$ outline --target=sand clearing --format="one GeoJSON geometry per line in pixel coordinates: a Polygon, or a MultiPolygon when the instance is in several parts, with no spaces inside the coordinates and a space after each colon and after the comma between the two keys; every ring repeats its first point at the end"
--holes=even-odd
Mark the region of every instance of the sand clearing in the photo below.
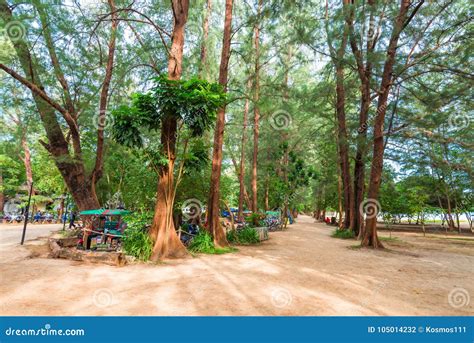
{"type": "Polygon", "coordinates": [[[0,280],[0,307],[2,315],[473,315],[474,309],[474,281],[474,239],[447,239],[443,236],[429,237],[408,233],[397,233],[398,240],[384,243],[389,249],[385,251],[377,251],[353,248],[358,242],[330,238],[332,227],[317,223],[310,217],[300,216],[297,223],[290,226],[288,231],[271,233],[270,240],[256,247],[239,247],[239,252],[225,255],[206,255],[158,264],[135,264],[120,268],[36,257],[45,253],[39,241],[29,241],[27,249],[13,245],[1,245],[0,280]]]}

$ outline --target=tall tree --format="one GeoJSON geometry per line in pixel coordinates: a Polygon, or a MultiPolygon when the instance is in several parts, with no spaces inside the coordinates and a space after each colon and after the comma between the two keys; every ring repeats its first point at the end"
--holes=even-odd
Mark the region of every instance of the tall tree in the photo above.
{"type": "MultiPolygon", "coordinates": [[[[238,176],[239,180],[239,192],[238,213],[238,217],[239,221],[244,221],[243,210],[244,198],[248,197],[245,185],[245,157],[246,137],[246,133],[248,122],[248,116],[250,99],[249,99],[248,95],[245,100],[243,119],[242,133],[241,142],[241,150],[239,168],[238,176]]],[[[249,78],[247,82],[247,91],[251,91],[251,78],[249,78]]]]}
{"type": "Polygon", "coordinates": [[[254,118],[253,123],[254,127],[253,134],[253,157],[252,166],[251,185],[252,197],[251,201],[252,209],[251,207],[252,212],[258,212],[258,202],[257,195],[258,197],[257,180],[258,158],[259,127],[260,113],[259,103],[260,81],[260,23],[263,0],[258,0],[257,17],[254,26],[254,37],[255,59],[254,92],[254,118]]]}
{"type": "MultiPolygon", "coordinates": [[[[150,231],[150,235],[154,241],[154,246],[151,259],[155,261],[162,258],[173,257],[183,257],[188,253],[175,231],[173,219],[173,209],[175,193],[174,176],[174,167],[176,156],[176,139],[178,124],[177,118],[171,114],[162,119],[161,130],[161,144],[163,149],[163,153],[166,157],[168,162],[160,167],[157,194],[157,198],[153,221],[150,231]]],[[[189,8],[189,0],[172,0],[171,3],[173,18],[173,30],[171,40],[171,47],[169,51],[168,70],[168,78],[171,80],[180,80],[182,73],[182,68],[183,52],[185,37],[185,26],[187,21],[189,8]]]]}
{"type": "MultiPolygon", "coordinates": [[[[12,43],[25,76],[21,75],[13,69],[0,62],[0,68],[30,90],[48,138],[48,142],[41,142],[44,147],[51,155],[77,205],[80,210],[100,207],[95,190],[95,185],[102,175],[103,155],[103,132],[104,128],[99,121],[95,168],[88,176],[82,154],[81,139],[77,119],[82,109],[73,100],[68,79],[65,75],[57,51],[50,27],[50,22],[45,9],[45,5],[37,1],[33,1],[34,7],[38,11],[43,37],[54,74],[61,88],[63,94],[59,102],[54,99],[52,94],[48,94],[43,79],[47,77],[42,73],[42,69],[38,62],[38,58],[30,48],[35,44],[30,44],[25,37],[13,41],[12,43]],[[68,138],[64,134],[55,112],[59,112],[69,128],[68,138]],[[70,139],[73,143],[70,151],[70,139]]],[[[114,0],[109,0],[108,4],[112,14],[108,47],[107,63],[102,88],[99,115],[100,120],[104,118],[108,100],[110,81],[112,77],[116,35],[118,24],[114,0]]],[[[11,8],[5,0],[0,0],[0,15],[4,22],[11,22],[15,21],[11,8]]]]}
{"type": "Polygon", "coordinates": [[[377,37],[375,23],[375,4],[373,0],[368,0],[369,26],[367,31],[365,55],[365,64],[364,61],[364,52],[359,48],[354,31],[353,19],[354,17],[354,4],[347,12],[346,18],[349,29],[349,38],[351,49],[356,61],[358,75],[361,83],[361,90],[359,116],[359,123],[354,170],[354,188],[352,214],[352,223],[351,227],[356,235],[363,235],[363,214],[359,209],[364,198],[365,186],[365,163],[367,151],[367,127],[368,117],[371,100],[371,93],[372,71],[373,66],[372,57],[377,41],[377,37]]]}
{"type": "MultiPolygon", "coordinates": [[[[377,204],[383,168],[384,146],[384,130],[383,132],[388,97],[392,86],[393,78],[393,68],[395,61],[399,38],[402,31],[413,17],[423,2],[422,0],[417,7],[411,11],[413,11],[411,15],[407,18],[408,11],[411,4],[411,0],[401,0],[398,14],[395,18],[393,27],[387,50],[387,56],[384,65],[379,91],[376,114],[374,125],[373,152],[370,176],[368,192],[368,206],[370,206],[375,210],[375,214],[378,211],[377,204]]],[[[366,224],[362,241],[362,245],[376,248],[383,247],[377,235],[377,215],[368,215],[366,219],[366,224]]]]}
{"type": "MultiPolygon", "coordinates": [[[[213,237],[215,245],[222,247],[228,245],[225,233],[219,221],[220,195],[219,189],[222,164],[225,118],[225,104],[218,112],[214,138],[211,179],[210,190],[208,205],[208,214],[207,216],[208,222],[207,226],[213,237]]],[[[219,71],[219,82],[225,90],[227,89],[228,75],[228,68],[231,50],[230,52],[231,38],[233,0],[226,0],[225,7],[224,32],[221,59],[219,71]]]]}
{"type": "MultiPolygon", "coordinates": [[[[329,30],[327,7],[326,10],[326,26],[327,40],[331,58],[336,70],[336,114],[338,127],[337,136],[340,170],[342,179],[344,202],[344,228],[351,228],[351,216],[353,205],[353,197],[350,171],[349,152],[349,145],[346,124],[345,101],[346,95],[344,85],[344,71],[345,65],[344,60],[345,52],[348,40],[349,30],[347,23],[344,26],[339,47],[335,49],[329,30]]],[[[343,12],[346,12],[346,7],[350,4],[350,0],[343,0],[343,12]]]]}
{"type": "Polygon", "coordinates": [[[212,11],[212,0],[206,0],[206,11],[203,22],[203,35],[201,43],[200,59],[199,66],[199,77],[206,79],[209,77],[208,73],[209,73],[207,61],[207,41],[209,33],[209,19],[211,15],[212,11]]]}

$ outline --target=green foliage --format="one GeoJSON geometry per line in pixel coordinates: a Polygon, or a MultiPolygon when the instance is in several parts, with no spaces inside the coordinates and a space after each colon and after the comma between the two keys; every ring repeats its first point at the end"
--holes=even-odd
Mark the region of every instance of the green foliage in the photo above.
{"type": "Polygon", "coordinates": [[[257,212],[249,215],[246,220],[252,228],[253,227],[257,227],[264,226],[263,220],[264,220],[266,216],[264,213],[257,212]]]}
{"type": "Polygon", "coordinates": [[[247,245],[260,243],[259,235],[256,229],[255,228],[247,227],[243,228],[245,229],[239,230],[232,230],[227,233],[227,239],[230,243],[237,244],[247,245]]]}
{"type": "Polygon", "coordinates": [[[343,239],[351,239],[355,238],[354,232],[351,230],[340,230],[338,229],[332,232],[331,237],[343,239]]]}
{"type": "Polygon", "coordinates": [[[190,131],[192,137],[200,136],[213,125],[217,110],[224,105],[226,97],[222,87],[218,84],[194,78],[187,80],[170,80],[162,75],[154,79],[154,86],[150,92],[133,94],[130,106],[122,105],[113,112],[114,122],[112,133],[115,140],[125,146],[142,148],[146,145],[143,136],[143,131],[158,131],[166,120],[170,118],[181,120],[190,131]]]}
{"type": "Polygon", "coordinates": [[[216,248],[214,244],[213,240],[210,234],[205,231],[201,231],[198,235],[194,237],[190,244],[188,248],[191,252],[197,253],[214,254],[222,254],[232,252],[236,249],[228,248],[216,248]]]}
{"type": "Polygon", "coordinates": [[[153,243],[148,234],[147,227],[151,222],[152,218],[152,214],[147,212],[142,213],[136,213],[125,216],[124,219],[127,224],[127,227],[124,232],[123,245],[123,249],[127,255],[133,256],[142,261],[148,261],[151,255],[153,247],[153,243]]]}

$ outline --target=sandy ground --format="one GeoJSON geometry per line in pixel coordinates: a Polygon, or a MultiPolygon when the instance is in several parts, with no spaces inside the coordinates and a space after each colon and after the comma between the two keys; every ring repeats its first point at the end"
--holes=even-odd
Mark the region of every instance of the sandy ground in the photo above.
{"type": "Polygon", "coordinates": [[[300,216],[297,223],[289,227],[288,231],[271,233],[270,240],[253,247],[240,247],[237,253],[222,255],[202,255],[198,257],[172,261],[159,264],[133,264],[122,268],[34,257],[45,253],[40,241],[29,241],[26,249],[14,245],[0,245],[0,315],[474,315],[474,269],[474,241],[469,239],[448,239],[442,236],[423,237],[418,234],[396,233],[397,240],[384,243],[390,248],[385,251],[377,251],[355,248],[356,241],[330,238],[332,227],[314,223],[313,218],[300,216]]]}

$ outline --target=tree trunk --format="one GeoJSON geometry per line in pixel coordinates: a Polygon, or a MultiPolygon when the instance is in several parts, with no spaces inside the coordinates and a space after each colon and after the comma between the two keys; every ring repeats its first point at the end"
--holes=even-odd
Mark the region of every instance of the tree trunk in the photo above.
{"type": "MultiPolygon", "coordinates": [[[[223,153],[223,147],[225,120],[225,111],[226,107],[225,105],[218,111],[214,139],[212,166],[210,190],[208,205],[208,229],[212,235],[214,240],[214,244],[219,247],[223,247],[228,246],[225,232],[221,225],[219,220],[220,186],[220,181],[223,153]]],[[[230,57],[232,18],[233,0],[226,0],[225,7],[224,33],[219,75],[219,82],[226,92],[228,79],[228,65],[230,57]]]]}
{"type": "Polygon", "coordinates": [[[352,222],[351,226],[355,234],[361,237],[361,232],[364,226],[363,219],[363,214],[360,207],[364,199],[365,185],[365,163],[367,152],[367,138],[368,116],[371,99],[370,89],[372,74],[372,62],[371,55],[375,47],[374,21],[374,0],[368,0],[370,14],[369,27],[367,31],[367,53],[365,65],[354,34],[353,23],[354,12],[352,7],[349,15],[346,19],[349,26],[350,44],[352,51],[356,61],[359,78],[361,82],[361,96],[359,116],[359,123],[354,171],[354,189],[352,213],[352,222]]]}
{"type": "Polygon", "coordinates": [[[260,117],[259,108],[259,94],[260,88],[259,71],[260,67],[259,62],[259,37],[260,31],[259,26],[259,22],[262,5],[262,0],[259,0],[258,7],[258,17],[254,29],[255,62],[254,106],[254,121],[253,152],[252,175],[251,181],[252,199],[252,207],[251,209],[254,213],[258,211],[258,201],[257,196],[258,192],[257,187],[257,175],[258,153],[259,129],[259,121],[260,117]]]}
{"type": "MultiPolygon", "coordinates": [[[[246,193],[245,188],[245,154],[246,136],[246,132],[248,119],[249,103],[249,99],[246,97],[244,109],[243,127],[241,143],[241,151],[239,171],[238,178],[239,176],[239,197],[238,214],[238,218],[241,223],[244,219],[243,214],[243,206],[245,194],[246,193]]],[[[247,89],[250,90],[251,84],[251,79],[249,78],[247,85],[247,89]]]]}
{"type": "MultiPolygon", "coordinates": [[[[95,192],[94,185],[102,175],[98,173],[94,176],[87,176],[82,158],[80,134],[78,130],[76,112],[69,91],[67,79],[64,75],[57,55],[55,51],[54,42],[51,36],[47,19],[46,12],[39,1],[34,1],[34,5],[38,11],[46,46],[53,68],[54,75],[62,88],[65,108],[48,96],[42,83],[38,67],[25,39],[16,40],[12,42],[25,77],[22,76],[6,66],[0,63],[1,68],[25,86],[30,89],[44,128],[48,142],[39,141],[51,155],[71,194],[80,211],[100,207],[95,192]],[[56,115],[56,111],[60,113],[68,126],[72,142],[72,149],[69,151],[69,144],[64,135],[56,115]]],[[[4,22],[10,22],[15,20],[6,0],[0,0],[0,16],[4,22]]],[[[98,145],[96,150],[97,158],[101,163],[103,146],[98,145]]],[[[109,0],[109,5],[113,8],[113,1],[109,0]]]]}
{"type": "MultiPolygon", "coordinates": [[[[177,258],[185,256],[187,252],[185,247],[180,240],[175,230],[173,220],[173,211],[175,195],[174,172],[177,126],[177,120],[173,117],[167,117],[162,120],[161,137],[161,143],[163,148],[163,152],[168,160],[168,165],[164,166],[160,168],[158,180],[157,199],[153,221],[150,231],[150,236],[154,242],[154,244],[151,260],[154,261],[165,258],[177,258]]],[[[189,7],[189,0],[171,0],[174,22],[172,40],[168,65],[168,77],[172,80],[177,80],[181,78],[184,41],[185,25],[187,20],[189,7]]]]}
{"type": "Polygon", "coordinates": [[[21,144],[23,151],[23,155],[21,158],[24,164],[25,168],[26,175],[26,179],[28,190],[32,189],[32,195],[35,195],[35,191],[30,187],[33,183],[33,175],[31,161],[31,155],[27,140],[27,136],[26,129],[22,128],[23,132],[22,131],[21,144]]]}
{"type": "Polygon", "coordinates": [[[212,0],[207,0],[206,13],[203,22],[203,35],[201,43],[201,47],[199,67],[198,73],[199,77],[204,79],[208,79],[209,75],[208,76],[207,54],[207,42],[209,30],[209,18],[211,14],[212,8],[212,0]]]}
{"type": "MultiPolygon", "coordinates": [[[[336,53],[332,43],[328,27],[328,20],[326,20],[326,27],[328,38],[328,45],[331,53],[331,57],[336,69],[336,114],[338,127],[337,138],[339,161],[341,172],[343,185],[344,203],[344,223],[343,227],[347,229],[351,227],[351,213],[353,206],[353,198],[348,150],[348,138],[346,125],[345,104],[344,73],[344,62],[343,60],[347,44],[349,32],[349,26],[347,22],[345,23],[341,43],[336,53]]],[[[343,0],[343,7],[348,4],[348,0],[343,0]]]]}
{"type": "MultiPolygon", "coordinates": [[[[381,180],[383,167],[384,143],[384,135],[383,130],[388,98],[392,83],[392,76],[399,36],[406,23],[407,12],[410,5],[410,0],[401,0],[399,13],[395,19],[394,27],[392,32],[387,51],[387,56],[384,67],[381,82],[377,107],[377,114],[375,118],[374,128],[373,149],[373,153],[368,194],[369,201],[376,203],[378,199],[381,180]]],[[[377,248],[383,248],[383,246],[378,238],[376,225],[377,223],[377,215],[369,215],[366,220],[366,225],[363,239],[362,240],[362,246],[377,248]]]]}
{"type": "Polygon", "coordinates": [[[3,191],[3,176],[1,168],[0,170],[0,213],[3,213],[4,207],[5,199],[3,191]]]}

